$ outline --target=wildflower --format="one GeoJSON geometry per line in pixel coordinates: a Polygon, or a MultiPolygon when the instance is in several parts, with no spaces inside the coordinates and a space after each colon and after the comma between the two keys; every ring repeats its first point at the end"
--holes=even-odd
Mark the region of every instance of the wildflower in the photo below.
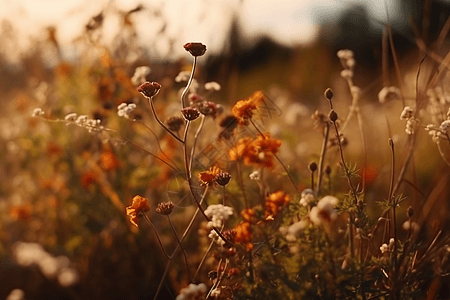
{"type": "Polygon", "coordinates": [[[200,172],[198,175],[200,182],[201,180],[201,185],[204,186],[210,185],[215,182],[216,177],[221,171],[218,167],[214,166],[212,166],[208,171],[200,172]]]}
{"type": "Polygon", "coordinates": [[[148,98],[151,98],[155,96],[159,93],[161,86],[159,83],[155,82],[144,82],[139,86],[137,90],[143,95],[148,98]]]}
{"type": "Polygon", "coordinates": [[[345,50],[340,50],[337,52],[337,56],[341,59],[346,60],[351,59],[355,56],[354,55],[353,51],[348,49],[343,49],[345,50]]]}
{"type": "Polygon", "coordinates": [[[400,119],[403,120],[407,120],[413,117],[414,110],[410,107],[409,106],[405,106],[401,114],[400,119]]]}
{"type": "Polygon", "coordinates": [[[329,114],[329,118],[332,122],[336,122],[336,121],[338,118],[338,116],[336,112],[332,109],[329,114]]]}
{"type": "Polygon", "coordinates": [[[71,114],[67,114],[64,119],[66,120],[64,121],[71,122],[75,122],[77,118],[78,117],[76,113],[69,113],[71,114]]]}
{"type": "Polygon", "coordinates": [[[233,215],[233,210],[231,207],[222,205],[223,204],[216,204],[214,205],[209,205],[207,209],[205,211],[205,215],[209,217],[212,220],[207,224],[208,228],[219,227],[223,225],[224,221],[228,220],[231,215],[233,215]]]}
{"type": "Polygon", "coordinates": [[[406,125],[406,127],[405,132],[410,135],[414,133],[414,128],[413,123],[414,125],[414,120],[412,119],[408,119],[406,125]]]}
{"type": "Polygon", "coordinates": [[[324,93],[324,96],[329,100],[331,100],[333,98],[334,94],[333,90],[331,88],[327,88],[324,93]]]}
{"type": "Polygon", "coordinates": [[[280,233],[282,233],[285,237],[288,242],[295,242],[301,231],[306,227],[307,223],[306,221],[302,220],[303,221],[296,222],[288,227],[280,227],[280,233]]]}
{"type": "Polygon", "coordinates": [[[169,129],[176,132],[180,130],[183,125],[185,124],[185,120],[182,118],[177,116],[173,116],[173,117],[168,118],[165,123],[166,123],[169,129]]]}
{"type": "Polygon", "coordinates": [[[273,193],[268,196],[265,201],[265,214],[266,220],[269,218],[273,218],[277,215],[280,208],[281,207],[287,205],[291,199],[290,195],[285,194],[282,190],[277,192],[273,193]]]}
{"type": "Polygon", "coordinates": [[[337,217],[337,213],[334,207],[338,202],[338,198],[329,195],[322,198],[315,207],[312,208],[309,215],[310,219],[314,224],[318,226],[325,222],[329,222],[334,221],[337,217]]]}
{"type": "Polygon", "coordinates": [[[444,120],[440,125],[439,129],[445,134],[447,133],[447,132],[450,128],[450,120],[444,120]]]}
{"type": "Polygon", "coordinates": [[[198,109],[200,112],[202,114],[206,116],[210,116],[214,118],[216,117],[218,110],[217,106],[214,102],[208,101],[203,101],[198,105],[198,109]]]}
{"type": "Polygon", "coordinates": [[[131,79],[132,84],[136,86],[136,85],[140,85],[142,83],[146,81],[146,77],[151,71],[150,67],[146,66],[140,66],[136,68],[133,76],[131,79]]]}
{"type": "Polygon", "coordinates": [[[36,117],[44,115],[44,111],[40,108],[35,108],[32,113],[32,117],[36,117]]]}
{"type": "Polygon", "coordinates": [[[216,82],[209,82],[205,83],[204,87],[206,90],[219,91],[221,88],[220,84],[216,82]]]}
{"type": "Polygon", "coordinates": [[[136,108],[136,104],[132,103],[128,104],[124,103],[122,103],[117,107],[118,111],[118,116],[121,117],[125,117],[126,119],[130,119],[131,114],[134,110],[136,108]]]}
{"type": "Polygon", "coordinates": [[[231,178],[231,175],[227,172],[223,172],[221,171],[216,175],[215,180],[219,185],[224,186],[228,184],[231,178]]]}
{"type": "Polygon", "coordinates": [[[307,206],[313,204],[313,203],[315,199],[314,191],[311,189],[304,189],[301,194],[301,198],[299,202],[299,204],[306,207],[307,206]]]}
{"type": "Polygon", "coordinates": [[[381,253],[383,254],[388,252],[389,250],[389,248],[387,244],[385,242],[380,248],[381,253]]]}
{"type": "Polygon", "coordinates": [[[340,74],[344,79],[348,80],[352,78],[353,76],[353,71],[352,71],[348,69],[343,69],[345,70],[342,70],[340,74]]]}
{"type": "Polygon", "coordinates": [[[255,91],[253,95],[246,100],[240,100],[233,106],[232,111],[233,115],[238,119],[241,124],[246,124],[247,120],[248,119],[252,117],[253,113],[253,111],[257,109],[257,105],[261,102],[262,102],[264,98],[264,94],[260,91],[255,91]]]}
{"type": "Polygon", "coordinates": [[[206,46],[203,44],[199,42],[189,42],[191,43],[187,43],[183,46],[185,50],[189,52],[191,55],[195,57],[204,55],[204,54],[206,51],[206,46]]]}
{"type": "Polygon", "coordinates": [[[196,108],[192,107],[185,107],[187,108],[183,108],[181,111],[185,119],[189,121],[193,121],[197,119],[199,117],[200,113],[196,108]]]}
{"type": "Polygon", "coordinates": [[[150,208],[149,203],[147,199],[139,195],[136,195],[132,200],[132,205],[127,207],[126,208],[126,212],[127,214],[130,218],[130,222],[137,227],[138,227],[138,216],[140,213],[144,213],[150,210],[150,208]]]}
{"type": "Polygon", "coordinates": [[[159,203],[156,211],[156,212],[162,215],[170,215],[174,207],[174,203],[171,201],[167,201],[169,202],[159,203]]]}
{"type": "Polygon", "coordinates": [[[257,181],[260,180],[260,173],[257,171],[255,171],[253,172],[249,175],[249,177],[252,181],[253,180],[257,181]]]}
{"type": "Polygon", "coordinates": [[[308,166],[308,167],[311,172],[315,172],[317,169],[318,168],[317,163],[313,162],[310,162],[308,166]]]}
{"type": "Polygon", "coordinates": [[[234,229],[236,233],[235,238],[235,242],[244,244],[247,251],[251,251],[252,250],[254,246],[251,242],[252,236],[252,232],[251,227],[249,222],[241,222],[241,223],[237,225],[234,229]]]}
{"type": "Polygon", "coordinates": [[[382,104],[388,101],[399,98],[400,96],[400,91],[397,87],[393,86],[388,87],[384,86],[378,94],[378,99],[381,104],[382,104]]]}
{"type": "Polygon", "coordinates": [[[356,63],[355,59],[351,58],[349,58],[348,60],[347,58],[346,64],[349,69],[355,68],[354,67],[356,63]]]}
{"type": "Polygon", "coordinates": [[[206,284],[202,283],[198,284],[198,285],[191,283],[189,286],[180,290],[180,294],[176,297],[176,300],[191,300],[202,299],[206,298],[207,290],[206,284]]]}
{"type": "Polygon", "coordinates": [[[418,232],[420,228],[420,226],[417,222],[413,222],[408,220],[409,221],[405,221],[402,225],[402,228],[406,231],[410,231],[410,230],[414,232],[418,232]]]}

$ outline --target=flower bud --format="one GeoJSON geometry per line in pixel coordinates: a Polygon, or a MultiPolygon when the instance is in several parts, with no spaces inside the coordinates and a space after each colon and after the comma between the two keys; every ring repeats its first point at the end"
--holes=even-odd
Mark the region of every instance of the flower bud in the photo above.
{"type": "Polygon", "coordinates": [[[161,86],[159,83],[155,82],[144,82],[139,86],[137,90],[146,97],[151,98],[155,96],[159,93],[161,86]]]}
{"type": "Polygon", "coordinates": [[[315,172],[316,171],[318,167],[316,163],[314,162],[310,162],[308,166],[308,167],[311,172],[315,172]]]}
{"type": "Polygon", "coordinates": [[[171,214],[172,211],[174,207],[174,203],[170,201],[167,202],[161,203],[160,204],[159,202],[156,212],[163,215],[167,215],[171,214]]]}
{"type": "Polygon", "coordinates": [[[324,93],[324,96],[329,100],[331,100],[333,98],[334,94],[332,89],[328,88],[327,88],[324,93]]]}
{"type": "Polygon", "coordinates": [[[406,212],[408,218],[412,218],[412,217],[414,214],[414,208],[413,210],[412,206],[409,206],[406,212]]]}
{"type": "Polygon", "coordinates": [[[215,180],[219,185],[224,186],[228,184],[231,178],[231,175],[227,172],[220,172],[220,173],[216,175],[215,180]]]}
{"type": "Polygon", "coordinates": [[[328,164],[325,168],[325,173],[328,175],[330,175],[332,170],[330,166],[328,164]]]}
{"type": "Polygon", "coordinates": [[[199,42],[190,42],[192,43],[187,43],[183,46],[185,50],[189,52],[191,55],[195,57],[204,55],[204,54],[206,51],[206,46],[203,44],[199,42]]]}
{"type": "Polygon", "coordinates": [[[196,108],[190,107],[185,107],[187,108],[183,108],[181,111],[185,119],[189,121],[192,121],[198,118],[200,114],[200,113],[196,108]]]}
{"type": "Polygon", "coordinates": [[[336,121],[338,118],[338,116],[336,112],[332,109],[329,114],[329,118],[332,122],[336,122],[336,121]]]}

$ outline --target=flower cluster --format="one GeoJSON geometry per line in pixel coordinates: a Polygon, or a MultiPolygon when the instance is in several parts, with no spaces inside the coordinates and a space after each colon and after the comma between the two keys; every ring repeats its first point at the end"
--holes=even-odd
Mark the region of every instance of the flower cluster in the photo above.
{"type": "Polygon", "coordinates": [[[135,109],[136,107],[136,104],[132,103],[128,104],[124,103],[122,103],[117,107],[118,111],[118,115],[119,117],[123,117],[130,120],[131,114],[135,109]]]}
{"type": "Polygon", "coordinates": [[[407,120],[407,122],[405,132],[408,134],[413,134],[414,132],[414,127],[413,125],[415,120],[414,117],[414,109],[408,106],[405,106],[401,114],[400,119],[403,120],[407,120]]]}
{"type": "Polygon", "coordinates": [[[328,195],[319,200],[318,204],[312,208],[309,215],[311,222],[318,226],[325,223],[328,223],[335,220],[337,217],[337,212],[334,207],[338,204],[339,200],[336,197],[328,195]]]}
{"type": "Polygon", "coordinates": [[[32,117],[36,117],[44,115],[46,113],[40,108],[35,108],[32,113],[32,117]]]}
{"type": "Polygon", "coordinates": [[[265,133],[264,135],[258,134],[258,136],[254,139],[247,137],[240,139],[233,148],[229,150],[229,154],[230,160],[235,161],[242,158],[246,165],[255,164],[259,166],[263,166],[269,168],[273,168],[274,164],[274,158],[278,150],[281,145],[281,141],[271,138],[269,133],[265,133]]]}
{"type": "Polygon", "coordinates": [[[353,77],[353,70],[356,63],[355,58],[354,60],[354,55],[353,51],[346,49],[344,50],[340,50],[337,52],[337,56],[339,57],[344,68],[345,69],[341,71],[341,76],[345,79],[350,81],[353,77]]]}
{"type": "Polygon", "coordinates": [[[278,191],[274,193],[271,193],[265,200],[265,216],[266,220],[271,219],[276,217],[280,208],[287,205],[291,199],[290,195],[286,194],[282,191],[278,191]]]}
{"type": "Polygon", "coordinates": [[[205,299],[207,291],[207,286],[203,283],[198,284],[198,285],[191,283],[189,286],[180,290],[180,294],[176,297],[176,300],[190,300],[205,299]]]}
{"type": "Polygon", "coordinates": [[[299,202],[300,204],[301,205],[305,207],[309,206],[313,204],[315,200],[315,194],[313,190],[311,189],[304,189],[301,194],[301,198],[299,202]]]}
{"type": "Polygon", "coordinates": [[[401,94],[399,89],[398,88],[394,86],[391,86],[387,87],[387,85],[385,88],[384,86],[378,94],[378,99],[381,104],[385,103],[391,100],[398,99],[399,99],[401,94]]]}
{"type": "Polygon", "coordinates": [[[132,81],[133,85],[137,86],[141,84],[146,81],[146,77],[151,71],[150,67],[146,66],[141,66],[136,68],[133,76],[131,79],[131,83],[132,81]]]}
{"type": "Polygon", "coordinates": [[[304,228],[306,228],[307,224],[308,224],[306,220],[301,220],[301,221],[293,223],[293,224],[287,227],[280,227],[279,230],[281,234],[285,237],[286,241],[290,242],[294,242],[298,239],[297,238],[304,228]]]}
{"type": "Polygon", "coordinates": [[[71,113],[66,115],[64,119],[68,124],[72,123],[77,125],[78,126],[86,128],[90,132],[98,132],[103,130],[104,128],[101,124],[100,126],[101,120],[99,119],[91,119],[86,115],[78,115],[75,113],[71,113]]]}
{"type": "Polygon", "coordinates": [[[144,213],[150,210],[150,208],[149,203],[147,199],[139,195],[135,195],[137,196],[133,197],[131,206],[126,207],[126,213],[130,218],[130,222],[137,227],[138,227],[138,216],[140,213],[144,213]]]}
{"type": "Polygon", "coordinates": [[[247,99],[238,101],[233,107],[232,110],[233,115],[238,119],[240,124],[247,124],[247,120],[253,116],[253,112],[257,109],[259,104],[264,100],[264,96],[263,92],[257,90],[254,94],[247,99]]]}
{"type": "Polygon", "coordinates": [[[207,223],[208,230],[209,229],[212,229],[208,237],[212,238],[211,239],[215,240],[218,244],[223,246],[226,242],[219,238],[215,230],[213,230],[212,227],[220,228],[224,225],[224,221],[228,220],[231,215],[233,215],[233,210],[231,207],[220,204],[215,205],[211,205],[205,210],[205,214],[212,220],[207,223]]]}

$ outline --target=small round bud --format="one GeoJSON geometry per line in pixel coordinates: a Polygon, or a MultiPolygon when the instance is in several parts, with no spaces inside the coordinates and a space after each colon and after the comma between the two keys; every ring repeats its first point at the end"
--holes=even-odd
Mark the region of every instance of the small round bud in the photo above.
{"type": "Polygon", "coordinates": [[[144,82],[139,86],[137,90],[146,97],[151,98],[155,96],[159,93],[161,86],[159,83],[155,82],[144,82]]]}
{"type": "Polygon", "coordinates": [[[214,279],[218,278],[218,272],[216,270],[212,270],[208,272],[208,275],[207,275],[210,280],[214,280],[214,279]]]}
{"type": "Polygon", "coordinates": [[[311,172],[315,172],[316,171],[318,167],[316,163],[314,162],[310,162],[308,166],[308,167],[311,172]]]}
{"type": "Polygon", "coordinates": [[[191,55],[195,57],[204,55],[204,54],[206,51],[206,46],[203,44],[199,42],[190,42],[192,43],[187,43],[183,46],[185,50],[189,52],[191,55]]]}
{"type": "Polygon", "coordinates": [[[163,215],[167,215],[171,214],[172,211],[174,207],[174,203],[170,201],[169,202],[159,203],[157,208],[156,211],[158,213],[163,215]]]}
{"type": "Polygon", "coordinates": [[[231,178],[231,175],[227,172],[220,172],[220,173],[216,175],[215,180],[219,185],[224,186],[228,184],[231,178]]]}
{"type": "Polygon", "coordinates": [[[408,218],[412,218],[412,217],[414,214],[414,208],[413,210],[412,206],[409,206],[406,212],[406,214],[408,218]]]}
{"type": "Polygon", "coordinates": [[[332,170],[330,166],[328,164],[325,168],[325,173],[328,175],[330,175],[332,170]]]}
{"type": "Polygon", "coordinates": [[[329,114],[329,118],[332,122],[336,122],[336,121],[338,118],[338,116],[336,112],[332,109],[329,114]]]}
{"type": "Polygon", "coordinates": [[[185,120],[183,118],[175,116],[171,117],[166,120],[166,123],[169,129],[176,132],[180,130],[183,125],[185,124],[185,120]]]}
{"type": "Polygon", "coordinates": [[[329,88],[327,88],[324,93],[324,96],[329,100],[331,100],[333,98],[334,94],[333,90],[329,88]]]}
{"type": "Polygon", "coordinates": [[[187,108],[183,108],[181,111],[185,119],[189,121],[192,121],[198,118],[200,114],[200,113],[196,108],[190,107],[185,107],[187,108]]]}

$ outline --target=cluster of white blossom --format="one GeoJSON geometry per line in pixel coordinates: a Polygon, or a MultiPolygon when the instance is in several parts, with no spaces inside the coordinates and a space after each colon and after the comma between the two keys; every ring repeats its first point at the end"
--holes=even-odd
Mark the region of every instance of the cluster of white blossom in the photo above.
{"type": "Polygon", "coordinates": [[[252,180],[258,181],[260,179],[260,175],[258,171],[255,171],[253,172],[249,175],[249,178],[252,180]]]}
{"type": "Polygon", "coordinates": [[[77,271],[70,267],[70,260],[65,256],[61,256],[55,257],[45,251],[43,247],[39,244],[34,243],[16,242],[13,246],[13,254],[16,261],[19,265],[26,267],[33,265],[37,265],[41,271],[43,275],[50,279],[55,278],[56,277],[60,285],[66,287],[71,286],[78,282],[79,275],[77,271]]]}
{"type": "Polygon", "coordinates": [[[180,290],[180,294],[176,297],[176,300],[190,300],[205,299],[207,291],[207,286],[203,283],[198,284],[198,285],[191,283],[189,286],[180,290]]]}
{"type": "Polygon", "coordinates": [[[313,204],[315,200],[315,195],[313,190],[311,189],[304,189],[301,194],[301,198],[299,202],[299,204],[305,207],[309,206],[313,204]]]}
{"type": "Polygon", "coordinates": [[[394,238],[391,238],[389,241],[389,245],[385,243],[380,247],[380,250],[382,254],[388,253],[388,252],[393,250],[394,248],[395,241],[394,238]]]}
{"type": "Polygon", "coordinates": [[[401,114],[400,119],[403,120],[407,120],[407,122],[405,132],[408,134],[413,134],[414,132],[414,127],[413,125],[415,121],[414,116],[414,109],[409,106],[405,106],[401,114]]]}
{"type": "Polygon", "coordinates": [[[136,106],[136,104],[132,103],[128,104],[126,103],[122,103],[117,107],[118,111],[118,116],[121,117],[125,117],[126,119],[130,119],[131,115],[131,113],[135,110],[136,106]]]}
{"type": "Polygon", "coordinates": [[[210,82],[204,83],[206,84],[204,86],[205,90],[214,91],[219,91],[221,88],[220,84],[216,82],[212,81],[214,82],[210,82]]]}
{"type": "Polygon", "coordinates": [[[341,71],[341,75],[344,79],[348,80],[352,79],[353,75],[353,70],[356,63],[355,58],[354,60],[354,55],[353,51],[346,49],[344,50],[338,50],[337,55],[340,59],[345,69],[341,71]]]}
{"type": "Polygon", "coordinates": [[[307,221],[303,220],[302,221],[296,222],[293,224],[287,227],[280,227],[279,230],[281,234],[285,237],[288,242],[295,242],[300,233],[307,225],[307,221]]]}
{"type": "Polygon", "coordinates": [[[35,108],[32,113],[32,117],[36,117],[44,115],[44,111],[40,108],[35,108]]]}
{"type": "Polygon", "coordinates": [[[337,212],[334,207],[334,206],[338,204],[338,200],[336,197],[328,195],[319,200],[318,204],[312,208],[309,215],[311,222],[315,224],[315,225],[319,225],[333,221],[337,218],[337,212]]]}
{"type": "Polygon", "coordinates": [[[97,119],[91,119],[86,115],[78,115],[75,113],[71,113],[66,115],[64,119],[67,123],[67,124],[71,124],[72,123],[77,125],[78,126],[86,128],[90,132],[98,132],[103,130],[104,128],[101,124],[100,126],[101,120],[97,119]]]}
{"type": "Polygon", "coordinates": [[[133,76],[131,79],[132,84],[136,86],[137,86],[147,81],[146,76],[151,73],[151,71],[150,67],[146,66],[141,66],[136,68],[133,76]]]}
{"type": "Polygon", "coordinates": [[[212,230],[208,236],[208,237],[216,241],[220,245],[224,245],[226,242],[220,239],[213,227],[220,228],[224,225],[224,221],[228,220],[229,216],[233,215],[233,210],[231,207],[220,204],[216,204],[214,205],[210,205],[205,211],[205,215],[209,217],[212,220],[207,223],[207,228],[212,230]]]}
{"type": "MultiPolygon", "coordinates": [[[[191,71],[182,71],[176,76],[175,81],[176,82],[186,82],[189,80],[191,73],[191,71]]],[[[196,93],[197,89],[198,89],[199,85],[198,81],[194,78],[193,77],[189,91],[192,93],[196,93]]]]}

